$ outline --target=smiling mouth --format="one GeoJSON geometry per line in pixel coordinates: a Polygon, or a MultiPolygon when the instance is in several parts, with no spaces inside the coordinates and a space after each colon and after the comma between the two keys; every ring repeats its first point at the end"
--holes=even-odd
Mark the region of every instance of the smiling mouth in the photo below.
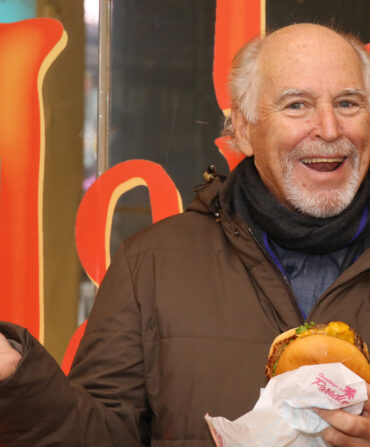
{"type": "Polygon", "coordinates": [[[304,158],[300,160],[304,165],[313,170],[321,172],[331,172],[336,170],[342,165],[346,158],[344,157],[339,157],[337,158],[304,158]]]}

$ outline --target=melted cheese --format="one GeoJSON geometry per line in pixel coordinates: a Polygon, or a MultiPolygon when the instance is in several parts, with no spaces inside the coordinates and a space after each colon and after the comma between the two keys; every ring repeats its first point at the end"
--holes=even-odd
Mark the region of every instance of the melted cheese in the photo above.
{"type": "Polygon", "coordinates": [[[298,337],[302,337],[310,335],[318,334],[327,335],[342,339],[351,343],[354,344],[354,332],[346,323],[338,321],[334,321],[329,323],[328,325],[322,328],[313,328],[296,335],[298,337]]]}

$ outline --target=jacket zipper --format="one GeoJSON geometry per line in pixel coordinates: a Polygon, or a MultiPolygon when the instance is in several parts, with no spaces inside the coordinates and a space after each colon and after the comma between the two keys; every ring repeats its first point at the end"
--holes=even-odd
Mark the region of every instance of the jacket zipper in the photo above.
{"type": "Polygon", "coordinates": [[[287,278],[282,273],[266,252],[265,248],[262,246],[255,236],[249,227],[249,232],[253,239],[261,250],[270,263],[278,274],[284,286],[288,293],[289,297],[299,319],[299,321],[303,324],[305,321],[301,311],[297,303],[297,299],[293,290],[287,278]]]}

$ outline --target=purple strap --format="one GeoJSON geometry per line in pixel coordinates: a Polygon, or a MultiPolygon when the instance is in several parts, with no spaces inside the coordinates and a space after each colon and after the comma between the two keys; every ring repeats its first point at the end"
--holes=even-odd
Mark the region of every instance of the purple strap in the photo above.
{"type": "MultiPolygon", "coordinates": [[[[266,233],[265,231],[262,231],[264,245],[268,253],[274,262],[281,272],[284,278],[287,279],[286,274],[281,264],[271,247],[266,233]]],[[[307,317],[305,313],[301,307],[300,304],[296,298],[296,302],[299,309],[305,320],[307,317]]]]}
{"type": "Polygon", "coordinates": [[[286,275],[284,270],[281,264],[271,247],[269,243],[267,235],[265,231],[262,231],[263,238],[263,242],[266,249],[268,253],[272,259],[283,275],[285,277],[286,275]]]}
{"type": "Polygon", "coordinates": [[[349,243],[350,244],[355,241],[360,234],[361,234],[365,227],[367,222],[368,210],[368,203],[366,203],[361,218],[359,226],[356,233],[349,243]]]}

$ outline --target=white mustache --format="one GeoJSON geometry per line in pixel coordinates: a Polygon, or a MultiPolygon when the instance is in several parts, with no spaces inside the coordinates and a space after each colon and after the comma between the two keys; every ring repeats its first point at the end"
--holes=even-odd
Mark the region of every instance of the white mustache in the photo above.
{"type": "Polygon", "coordinates": [[[286,157],[286,161],[289,162],[295,159],[299,159],[313,157],[336,157],[358,159],[358,149],[354,144],[347,139],[343,138],[343,139],[330,143],[320,141],[314,142],[316,141],[307,142],[309,141],[304,141],[295,146],[293,150],[288,153],[286,157]]]}

